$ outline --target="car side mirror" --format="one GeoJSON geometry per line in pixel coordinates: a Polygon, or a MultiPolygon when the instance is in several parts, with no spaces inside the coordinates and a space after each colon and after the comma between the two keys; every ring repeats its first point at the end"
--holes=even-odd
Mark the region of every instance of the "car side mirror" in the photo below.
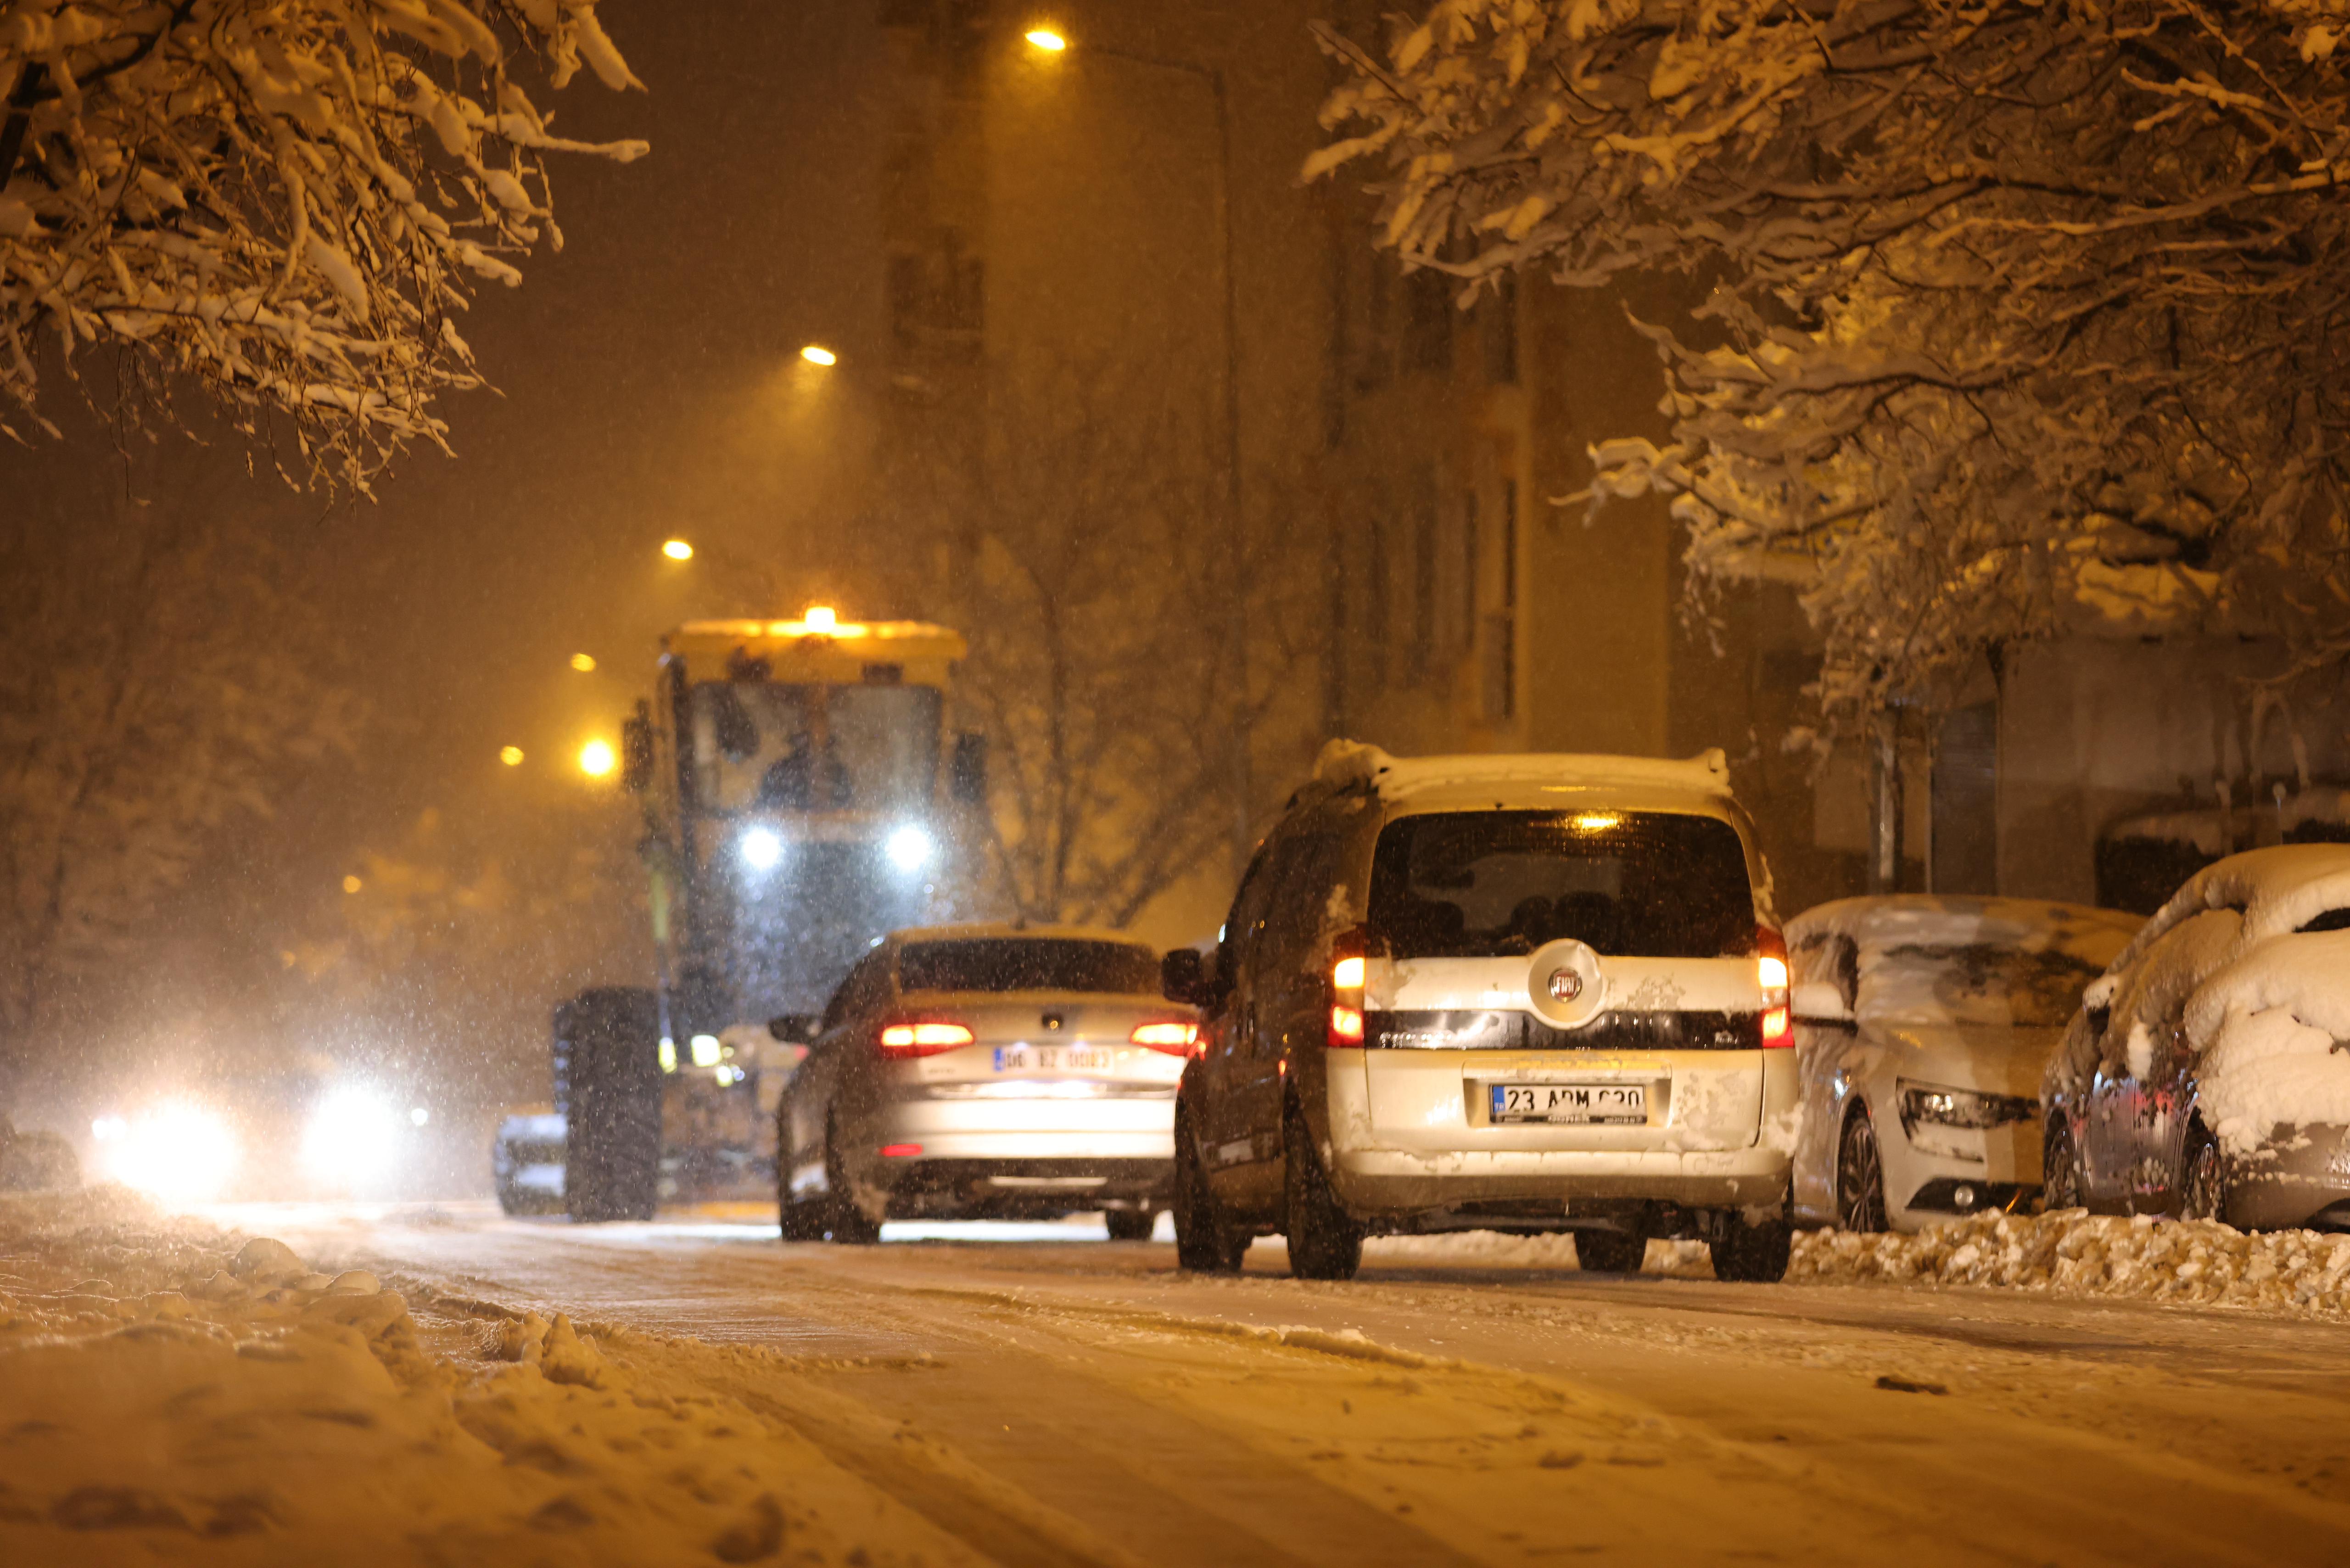
{"type": "Polygon", "coordinates": [[[1792,1012],[1797,1021],[1808,1023],[1849,1026],[1855,1023],[1853,1010],[1846,1002],[1842,989],[1833,982],[1814,981],[1796,985],[1791,994],[1792,1012]]]}
{"type": "Polygon", "coordinates": [[[804,1045],[812,1043],[819,1031],[820,1019],[815,1014],[785,1014],[769,1020],[766,1027],[771,1036],[778,1042],[804,1045]]]}
{"type": "Polygon", "coordinates": [[[950,764],[950,789],[952,799],[959,805],[984,805],[987,794],[988,740],[985,734],[976,732],[963,732],[957,734],[950,764]]]}
{"type": "Polygon", "coordinates": [[[1208,970],[1204,956],[1196,949],[1178,948],[1166,952],[1161,962],[1161,992],[1169,1000],[1193,1005],[1202,1004],[1211,1000],[1208,970]]]}

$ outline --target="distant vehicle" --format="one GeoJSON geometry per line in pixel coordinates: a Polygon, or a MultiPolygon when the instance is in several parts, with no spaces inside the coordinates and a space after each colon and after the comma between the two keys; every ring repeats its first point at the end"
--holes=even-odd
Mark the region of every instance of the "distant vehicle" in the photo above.
{"type": "Polygon", "coordinates": [[[1185,1070],[1176,1110],[1175,1230],[1184,1268],[1233,1270],[1253,1234],[1284,1232],[1293,1272],[1306,1278],[1351,1277],[1367,1234],[1468,1229],[1573,1232],[1583,1267],[1606,1273],[1638,1270],[1649,1237],[1702,1236],[1723,1279],[1778,1280],[1789,1262],[1787,1126],[1796,1096],[1782,945],[1768,921],[1767,877],[1718,750],[1690,762],[1575,755],[1446,756],[1399,761],[1373,748],[1334,742],[1246,869],[1211,962],[1185,949],[1168,955],[1164,990],[1201,1008],[1201,1051],[1185,1070]]]}
{"type": "Polygon", "coordinates": [[[2039,1198],[2041,1166],[2038,1083],[2084,991],[2144,922],[2137,916],[2075,905],[1994,898],[1903,895],[1845,899],[1814,908],[1787,924],[1796,1047],[1803,1101],[1793,1180],[1795,1217],[1857,1231],[1913,1231],[1934,1220],[2029,1206],[2039,1198]]]}
{"type": "Polygon", "coordinates": [[[501,1119],[493,1145],[492,1163],[494,1186],[502,1211],[509,1215],[555,1214],[565,1211],[565,1121],[561,1115],[544,1106],[511,1112],[501,1119]]]}
{"type": "Polygon", "coordinates": [[[984,738],[951,730],[951,671],[967,648],[959,632],[928,623],[845,621],[828,608],[810,608],[800,619],[693,621],[666,636],[654,699],[639,704],[624,734],[625,783],[641,796],[658,971],[656,1041],[661,1070],[696,1081],[671,1085],[667,1117],[676,1139],[663,1149],[664,1195],[686,1199],[764,1194],[775,1179],[771,1107],[793,1064],[787,1053],[768,1060],[747,1048],[773,1016],[816,1012],[852,963],[885,931],[951,914],[958,908],[986,788],[984,738]]]}
{"type": "Polygon", "coordinates": [[[856,963],[819,1019],[778,1018],[777,1038],[806,1037],[813,1047],[783,1095],[779,1114],[781,1224],[784,1239],[871,1242],[886,1219],[1046,1218],[1100,1209],[1114,1240],[1143,1240],[1171,1195],[1173,1090],[1196,1033],[1192,1012],[1160,996],[1159,953],[1115,932],[1078,929],[964,925],[895,931],[856,963]]]}
{"type": "Polygon", "coordinates": [[[2258,849],[2224,857],[2195,875],[2149,919],[2126,949],[2089,988],[2042,1081],[2047,1207],[2218,1219],[2242,1229],[2350,1229],[2350,846],[2314,843],[2258,849]]]}

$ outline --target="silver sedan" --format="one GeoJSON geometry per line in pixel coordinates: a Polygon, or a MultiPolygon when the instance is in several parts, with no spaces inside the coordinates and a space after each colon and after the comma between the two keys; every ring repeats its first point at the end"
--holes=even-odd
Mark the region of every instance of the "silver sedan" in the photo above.
{"type": "Polygon", "coordinates": [[[778,1105],[779,1211],[785,1239],[872,1241],[885,1220],[1051,1217],[1103,1210],[1114,1240],[1143,1239],[1171,1194],[1175,1086],[1197,1033],[1192,1012],[1161,996],[1158,952],[1117,933],[1077,929],[968,925],[896,931],[874,945],[837,990],[821,1020],[776,1020],[778,1036],[805,1036],[812,1047],[778,1105]]]}

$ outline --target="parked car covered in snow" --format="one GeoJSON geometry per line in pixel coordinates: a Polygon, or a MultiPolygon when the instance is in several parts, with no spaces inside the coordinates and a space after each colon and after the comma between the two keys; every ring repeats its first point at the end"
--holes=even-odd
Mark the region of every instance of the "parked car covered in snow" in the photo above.
{"type": "Polygon", "coordinates": [[[2350,845],[2310,844],[2262,848],[2225,857],[2194,876],[2154,917],[2086,993],[2042,1087],[2048,1206],[2218,1219],[2243,1229],[2350,1228],[2350,845]]]}
{"type": "Polygon", "coordinates": [[[1787,925],[1802,1111],[1793,1179],[1796,1219],[1859,1231],[1913,1231],[1938,1219],[2029,1204],[2041,1189],[2040,1080],[2085,988],[2125,947],[2143,922],[2135,915],[2069,904],[1977,897],[1902,895],[1841,899],[1809,910],[1787,925]]]}

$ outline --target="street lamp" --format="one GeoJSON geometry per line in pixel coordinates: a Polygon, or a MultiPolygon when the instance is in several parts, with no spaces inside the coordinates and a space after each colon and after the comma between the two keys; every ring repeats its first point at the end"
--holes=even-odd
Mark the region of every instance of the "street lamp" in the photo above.
{"type": "Polygon", "coordinates": [[[574,670],[581,672],[592,672],[597,667],[597,662],[591,654],[580,652],[570,656],[569,664],[574,670]]]}
{"type": "Polygon", "coordinates": [[[673,539],[666,541],[661,547],[661,553],[670,559],[681,562],[691,559],[694,554],[693,546],[683,539],[673,539]]]}
{"type": "Polygon", "coordinates": [[[511,767],[518,766],[525,761],[525,753],[519,746],[509,744],[500,748],[499,759],[503,764],[511,767]]]}
{"type": "Polygon", "coordinates": [[[599,738],[588,741],[582,747],[577,759],[581,771],[590,777],[599,778],[608,775],[618,763],[614,748],[606,741],[599,738]]]}
{"type": "MultiPolygon", "coordinates": [[[[1227,532],[1226,653],[1234,713],[1229,727],[1232,784],[1235,794],[1232,848],[1235,874],[1245,864],[1253,844],[1253,763],[1249,721],[1245,538],[1241,466],[1241,419],[1238,392],[1238,339],[1233,232],[1231,213],[1232,149],[1225,83],[1221,68],[1194,62],[1144,55],[1088,44],[1076,52],[1189,75],[1205,81],[1211,94],[1219,155],[1215,205],[1222,251],[1221,280],[1225,358],[1223,383],[1227,532]]],[[[1069,38],[1053,27],[1039,26],[1024,33],[1025,43],[1042,56],[1058,56],[1072,49],[1069,38]]]]}
{"type": "Polygon", "coordinates": [[[799,350],[800,358],[811,364],[821,367],[831,367],[837,364],[837,357],[834,351],[816,344],[808,344],[799,350]]]}

